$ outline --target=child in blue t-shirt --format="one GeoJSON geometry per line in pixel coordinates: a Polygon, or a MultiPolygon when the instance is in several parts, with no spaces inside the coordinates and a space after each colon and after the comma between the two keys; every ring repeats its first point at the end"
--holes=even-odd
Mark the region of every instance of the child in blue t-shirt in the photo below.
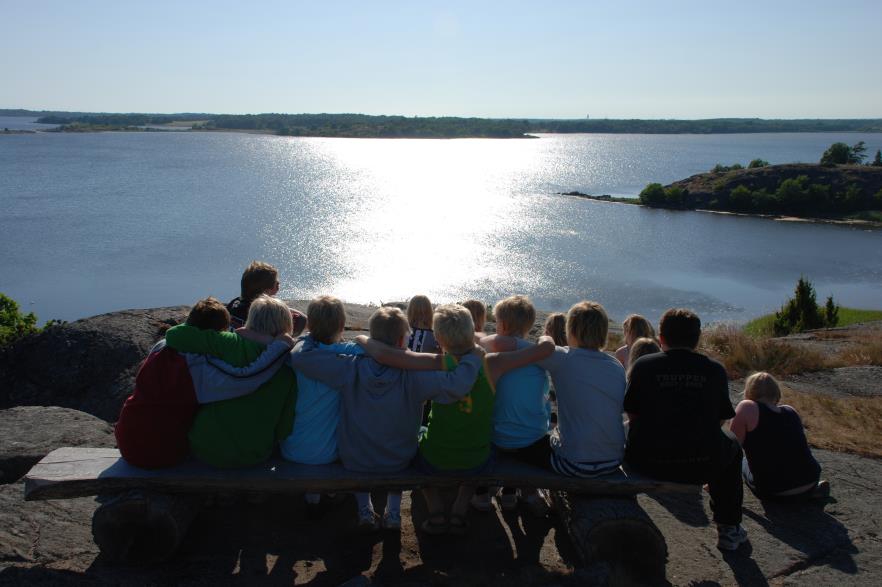
{"type": "MultiPolygon", "coordinates": [[[[511,371],[500,377],[497,383],[493,417],[493,444],[502,452],[531,452],[530,447],[538,442],[542,442],[548,433],[551,412],[548,377],[544,369],[536,365],[529,365],[511,371]]],[[[480,344],[490,351],[513,351],[532,346],[525,338],[535,322],[536,312],[531,300],[527,296],[517,295],[500,300],[494,307],[497,335],[483,338],[480,344]]],[[[520,489],[521,498],[534,514],[542,516],[549,510],[543,491],[535,489],[520,489]]],[[[504,511],[518,507],[518,488],[503,488],[499,501],[504,511]]],[[[490,508],[490,495],[486,488],[478,488],[472,502],[473,507],[484,512],[490,508]]]]}
{"type": "MultiPolygon", "coordinates": [[[[295,370],[298,390],[295,411],[296,417],[292,431],[280,444],[281,455],[287,460],[298,463],[316,465],[332,463],[338,459],[337,440],[337,430],[340,417],[340,394],[321,382],[309,378],[295,370]]],[[[346,320],[345,308],[338,298],[326,295],[317,297],[310,302],[307,309],[307,323],[308,337],[317,344],[317,348],[329,350],[339,354],[358,355],[363,354],[361,347],[353,342],[341,342],[346,320]]],[[[311,510],[320,503],[321,495],[316,493],[306,493],[305,498],[311,510]]],[[[249,333],[243,333],[247,338],[249,333]]]]}

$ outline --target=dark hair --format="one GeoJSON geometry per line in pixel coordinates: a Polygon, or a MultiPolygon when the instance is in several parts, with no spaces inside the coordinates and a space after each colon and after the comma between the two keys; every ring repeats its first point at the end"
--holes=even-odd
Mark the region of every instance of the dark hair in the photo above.
{"type": "Polygon", "coordinates": [[[207,330],[226,331],[230,325],[230,315],[226,307],[217,299],[212,297],[208,297],[198,301],[193,307],[190,312],[187,319],[186,324],[200,329],[207,330]]]}
{"type": "Polygon", "coordinates": [[[276,268],[268,263],[256,261],[254,261],[244,270],[241,280],[241,287],[240,296],[243,301],[250,302],[268,290],[273,289],[278,279],[278,272],[276,268]]]}
{"type": "Polygon", "coordinates": [[[681,308],[673,308],[668,310],[662,315],[659,325],[660,336],[664,339],[666,346],[672,348],[686,348],[695,349],[699,342],[701,331],[701,322],[698,316],[690,310],[681,308]]]}

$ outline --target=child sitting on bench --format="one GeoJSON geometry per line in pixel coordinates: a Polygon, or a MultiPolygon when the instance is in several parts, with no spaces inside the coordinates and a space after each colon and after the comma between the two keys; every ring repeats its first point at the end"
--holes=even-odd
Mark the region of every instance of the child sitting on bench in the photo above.
{"type": "MultiPolygon", "coordinates": [[[[508,353],[493,353],[486,356],[484,363],[468,394],[459,398],[437,397],[433,399],[427,430],[420,439],[417,466],[430,474],[445,475],[457,475],[483,472],[491,469],[493,464],[491,440],[493,429],[493,409],[496,380],[507,372],[548,356],[554,348],[550,339],[540,339],[542,344],[508,353]]],[[[433,320],[436,338],[445,354],[423,354],[389,348],[358,337],[357,342],[364,344],[366,352],[381,363],[407,369],[460,369],[475,353],[473,321],[468,309],[460,305],[446,305],[436,309],[433,320]]],[[[459,489],[457,496],[447,516],[438,488],[427,487],[422,490],[430,513],[420,528],[428,534],[463,534],[467,529],[467,510],[475,486],[463,485],[459,489]]]]}
{"type": "MultiPolygon", "coordinates": [[[[193,455],[213,466],[228,468],[250,466],[264,461],[270,457],[277,443],[289,435],[293,426],[297,387],[295,375],[289,367],[282,367],[254,393],[246,396],[205,405],[200,408],[189,434],[190,444],[193,455]]],[[[250,363],[261,353],[264,347],[235,333],[201,330],[185,324],[170,328],[166,335],[167,344],[179,352],[210,354],[238,366],[250,363]]],[[[290,311],[284,302],[262,294],[251,303],[246,324],[247,328],[272,336],[291,335],[292,319],[290,311]]]]}
{"type": "MultiPolygon", "coordinates": [[[[179,353],[167,345],[165,339],[158,342],[142,364],[136,377],[134,392],[125,401],[114,429],[117,443],[123,458],[132,465],[148,469],[168,467],[178,464],[189,454],[188,434],[195,418],[199,405],[222,401],[251,393],[272,377],[282,364],[294,342],[290,336],[283,335],[271,341],[267,348],[251,366],[240,369],[210,356],[188,353],[179,353]],[[245,380],[245,375],[254,375],[249,379],[245,380]]],[[[197,302],[189,313],[186,323],[189,327],[199,330],[219,332],[226,331],[229,325],[229,314],[221,302],[210,297],[197,302]]]]}
{"type": "MultiPolygon", "coordinates": [[[[341,409],[337,440],[340,458],[344,467],[353,471],[377,473],[396,473],[409,467],[417,451],[422,404],[428,399],[454,402],[467,395],[480,369],[481,361],[479,355],[467,354],[456,369],[449,372],[433,371],[406,371],[381,365],[368,356],[344,355],[320,349],[313,340],[307,338],[296,346],[290,357],[290,365],[305,376],[323,383],[340,392],[341,409]]],[[[380,307],[369,319],[370,341],[381,347],[404,349],[410,330],[406,316],[398,308],[380,307]]],[[[378,527],[377,518],[369,493],[358,493],[359,525],[366,529],[378,527]]],[[[391,529],[400,529],[400,492],[389,492],[382,525],[391,529]]]]}

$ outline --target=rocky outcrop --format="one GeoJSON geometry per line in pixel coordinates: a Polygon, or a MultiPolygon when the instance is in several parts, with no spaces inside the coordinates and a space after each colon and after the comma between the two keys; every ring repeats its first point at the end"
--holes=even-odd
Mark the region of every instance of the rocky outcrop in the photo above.
{"type": "Polygon", "coordinates": [[[770,165],[764,167],[697,174],[686,179],[674,182],[667,187],[678,187],[689,192],[690,196],[699,202],[698,207],[705,206],[721,193],[727,194],[737,187],[742,185],[753,191],[764,189],[773,193],[783,180],[806,176],[809,184],[818,184],[830,186],[831,193],[844,192],[851,185],[857,186],[862,193],[870,197],[882,188],[882,167],[875,167],[855,165],[844,165],[829,167],[813,164],[786,164],[784,165],[770,165]]]}
{"type": "Polygon", "coordinates": [[[115,421],[124,400],[131,392],[138,367],[152,347],[168,327],[184,320],[188,309],[185,305],[168,308],[123,311],[101,315],[49,328],[40,334],[23,339],[0,352],[0,408],[24,405],[59,406],[83,411],[108,421],[115,421]]]}
{"type": "Polygon", "coordinates": [[[65,408],[53,407],[25,406],[0,411],[0,483],[12,483],[23,475],[37,462],[50,452],[61,447],[107,447],[111,448],[116,446],[112,426],[99,418],[82,412],[65,408]]]}

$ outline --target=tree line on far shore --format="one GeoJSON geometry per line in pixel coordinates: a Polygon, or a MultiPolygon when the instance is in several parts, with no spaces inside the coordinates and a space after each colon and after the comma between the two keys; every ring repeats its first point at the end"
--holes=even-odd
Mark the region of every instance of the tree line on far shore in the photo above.
{"type": "Polygon", "coordinates": [[[586,133],[690,134],[787,132],[882,132],[882,119],[793,120],[737,119],[673,120],[610,119],[498,119],[482,118],[382,116],[359,114],[288,114],[272,113],[239,115],[183,113],[175,114],[106,114],[55,113],[42,116],[37,122],[75,127],[93,126],[126,128],[149,125],[161,125],[190,120],[195,130],[252,130],[292,136],[449,138],[466,137],[510,138],[528,137],[531,133],[586,133]]]}

